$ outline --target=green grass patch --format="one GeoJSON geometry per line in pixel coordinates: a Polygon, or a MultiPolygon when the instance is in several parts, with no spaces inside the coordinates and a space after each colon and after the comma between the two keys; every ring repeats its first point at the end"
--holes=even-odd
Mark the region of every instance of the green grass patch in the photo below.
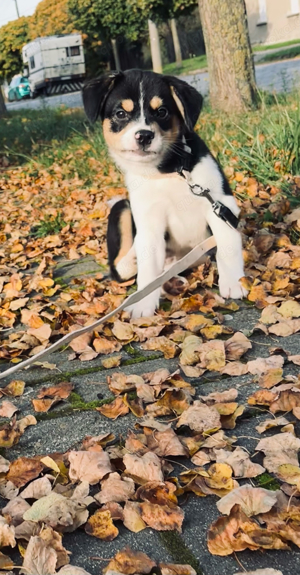
{"type": "Polygon", "coordinates": [[[292,47],[276,51],[269,54],[266,54],[263,58],[259,60],[259,63],[266,63],[279,60],[290,59],[294,58],[300,55],[300,44],[297,46],[292,46],[292,47]]]}
{"type": "Polygon", "coordinates": [[[261,45],[253,46],[252,49],[255,52],[266,51],[289,46],[297,44],[300,44],[300,39],[295,39],[297,40],[292,40],[274,44],[266,45],[261,45]]]}
{"type": "Polygon", "coordinates": [[[188,74],[207,67],[207,59],[205,54],[200,56],[188,59],[182,61],[182,66],[178,67],[175,61],[175,63],[168,64],[163,67],[163,73],[168,74],[175,75],[188,74]]]}

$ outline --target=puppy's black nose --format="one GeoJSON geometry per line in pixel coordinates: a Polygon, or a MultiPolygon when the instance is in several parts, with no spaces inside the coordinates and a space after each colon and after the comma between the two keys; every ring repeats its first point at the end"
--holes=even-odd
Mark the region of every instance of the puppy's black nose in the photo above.
{"type": "Polygon", "coordinates": [[[135,137],[138,142],[140,146],[144,147],[150,144],[153,139],[155,134],[150,130],[140,130],[136,132],[135,137]]]}

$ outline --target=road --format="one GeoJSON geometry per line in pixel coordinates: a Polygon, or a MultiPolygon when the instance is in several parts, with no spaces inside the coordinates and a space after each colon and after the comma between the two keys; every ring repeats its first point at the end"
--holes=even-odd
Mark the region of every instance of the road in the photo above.
{"type": "MultiPolygon", "coordinates": [[[[300,86],[300,59],[294,59],[274,63],[257,65],[255,66],[257,83],[259,88],[264,90],[280,92],[285,91],[289,91],[295,87],[300,86]]],[[[47,106],[56,107],[63,105],[69,108],[73,108],[82,107],[82,100],[80,92],[75,92],[71,94],[67,94],[32,100],[24,100],[20,102],[7,103],[7,109],[11,110],[30,109],[42,109],[47,106]]],[[[181,77],[186,81],[196,87],[203,95],[207,95],[209,83],[208,72],[186,75],[181,77]]]]}

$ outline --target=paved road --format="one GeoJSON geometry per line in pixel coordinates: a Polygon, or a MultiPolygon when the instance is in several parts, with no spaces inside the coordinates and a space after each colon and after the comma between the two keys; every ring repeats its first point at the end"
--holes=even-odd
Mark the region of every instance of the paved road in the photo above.
{"type": "MultiPolygon", "coordinates": [[[[258,87],[261,89],[279,92],[292,89],[300,85],[300,59],[289,60],[256,66],[256,75],[258,87]]],[[[71,108],[82,107],[82,100],[80,91],[71,94],[67,94],[32,100],[25,100],[21,102],[15,102],[7,104],[8,110],[31,109],[36,109],[43,108],[48,106],[53,107],[57,107],[61,105],[71,108]]],[[[208,72],[193,74],[184,76],[185,80],[193,85],[205,96],[208,92],[208,72]]]]}

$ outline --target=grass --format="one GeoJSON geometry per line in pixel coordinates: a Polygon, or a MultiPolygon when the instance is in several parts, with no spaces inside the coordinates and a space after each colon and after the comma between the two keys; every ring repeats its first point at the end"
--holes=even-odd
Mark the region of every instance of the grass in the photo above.
{"type": "MultiPolygon", "coordinates": [[[[276,97],[269,94],[260,94],[260,108],[240,117],[232,117],[214,112],[206,105],[200,117],[197,127],[199,133],[208,144],[221,164],[225,167],[234,163],[236,171],[246,171],[261,183],[276,185],[287,191],[286,174],[296,175],[300,173],[300,95],[296,92],[291,94],[283,94],[276,97]]],[[[23,164],[29,177],[38,179],[41,170],[45,170],[50,174],[63,180],[67,180],[72,177],[78,177],[84,187],[92,186],[101,172],[104,176],[108,174],[111,166],[103,140],[100,125],[92,128],[86,122],[83,112],[79,110],[50,110],[44,111],[29,111],[13,112],[0,122],[0,155],[5,154],[11,164],[23,164]]],[[[33,228],[33,234],[39,237],[57,233],[63,228],[65,223],[59,213],[55,216],[46,216],[33,228]]],[[[2,168],[2,175],[9,175],[2,168]]]]}
{"type": "Polygon", "coordinates": [[[264,51],[269,50],[286,47],[289,46],[296,44],[300,44],[300,39],[296,39],[298,40],[291,40],[279,43],[267,45],[257,45],[252,47],[253,51],[256,52],[264,51]]]}
{"type": "Polygon", "coordinates": [[[174,63],[168,64],[163,67],[163,72],[166,74],[171,74],[175,75],[188,74],[207,67],[207,60],[206,55],[200,56],[188,59],[182,61],[182,66],[180,67],[177,66],[176,62],[174,63]]]}
{"type": "Polygon", "coordinates": [[[266,63],[279,60],[290,59],[294,58],[300,55],[300,44],[297,46],[295,46],[281,50],[268,54],[266,54],[263,58],[258,61],[261,63],[266,63]]]}

